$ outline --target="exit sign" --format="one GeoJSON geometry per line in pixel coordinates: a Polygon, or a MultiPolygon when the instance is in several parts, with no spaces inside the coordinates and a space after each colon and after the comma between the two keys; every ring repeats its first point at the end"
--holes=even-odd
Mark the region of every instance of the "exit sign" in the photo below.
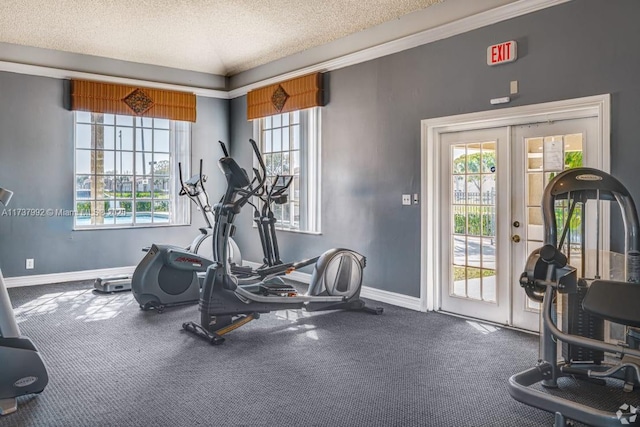
{"type": "Polygon", "coordinates": [[[514,40],[505,42],[490,46],[487,49],[487,64],[491,66],[515,61],[517,58],[517,44],[514,40]]]}

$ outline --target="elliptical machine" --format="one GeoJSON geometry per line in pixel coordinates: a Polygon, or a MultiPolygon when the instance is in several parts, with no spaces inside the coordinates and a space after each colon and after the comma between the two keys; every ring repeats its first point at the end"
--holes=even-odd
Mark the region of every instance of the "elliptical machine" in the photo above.
{"type": "MultiPolygon", "coordinates": [[[[131,279],[131,289],[142,310],[154,309],[161,313],[167,306],[195,303],[199,300],[201,284],[206,269],[212,262],[212,255],[211,244],[213,228],[215,222],[208,196],[204,186],[206,179],[202,172],[203,163],[200,159],[200,169],[198,174],[193,176],[188,181],[183,181],[181,164],[179,164],[179,173],[181,188],[179,195],[189,197],[203,214],[206,222],[206,227],[200,228],[200,233],[187,248],[168,245],[152,244],[151,248],[145,248],[146,254],[136,268],[131,279]]],[[[241,256],[239,248],[234,241],[230,238],[228,255],[232,264],[242,265],[241,256]]]]}
{"type": "MultiPolygon", "coordinates": [[[[383,308],[368,308],[360,298],[362,271],[366,264],[365,257],[349,249],[331,249],[322,254],[315,264],[307,293],[301,296],[295,287],[284,283],[279,277],[269,278],[254,284],[242,285],[232,273],[227,255],[228,241],[235,232],[234,220],[244,206],[264,185],[266,178],[266,168],[256,143],[250,138],[250,143],[263,173],[257,175],[257,184],[250,180],[245,171],[229,155],[218,161],[227,181],[227,189],[220,203],[214,205],[215,223],[213,240],[214,263],[208,267],[199,304],[201,315],[200,323],[187,322],[182,325],[185,330],[206,340],[214,346],[224,342],[224,335],[255,319],[259,318],[260,314],[278,310],[303,308],[309,311],[334,310],[338,309],[363,311],[374,314],[382,314],[383,308]]],[[[288,270],[299,268],[295,263],[288,270]]]]}
{"type": "MultiPolygon", "coordinates": [[[[213,225],[215,221],[208,195],[204,185],[208,177],[202,174],[203,162],[200,158],[200,166],[198,174],[183,182],[182,175],[182,166],[179,162],[179,176],[181,185],[180,196],[187,196],[197,207],[202,213],[206,223],[206,227],[199,228],[200,234],[194,238],[190,245],[184,249],[210,259],[213,257],[211,238],[213,234],[213,225]]],[[[229,240],[229,257],[232,263],[236,265],[242,265],[241,251],[233,239],[229,240]]]]}
{"type": "MultiPolygon", "coordinates": [[[[0,415],[6,415],[17,410],[16,397],[24,395],[42,392],[48,383],[48,375],[44,363],[32,341],[27,337],[21,336],[19,328],[17,324],[1,270],[0,271],[0,363],[2,367],[0,371],[0,415]]],[[[12,192],[0,187],[0,203],[6,206],[12,197],[12,192]]]]}
{"type": "MultiPolygon", "coordinates": [[[[250,201],[246,202],[254,208],[254,222],[257,227],[263,253],[263,264],[254,269],[249,266],[240,266],[232,263],[230,268],[232,274],[242,281],[261,280],[279,273],[285,274],[287,269],[295,263],[284,264],[280,256],[275,224],[278,222],[272,210],[272,204],[285,204],[288,200],[287,191],[293,180],[293,175],[276,175],[270,184],[263,185],[255,195],[263,202],[261,209],[250,201]]],[[[319,256],[303,261],[308,265],[316,262],[319,256]]],[[[302,264],[297,264],[297,268],[301,268],[302,264]]],[[[258,176],[259,172],[254,170],[258,176]]]]}
{"type": "MultiPolygon", "coordinates": [[[[182,170],[182,166],[179,162],[179,177],[181,185],[179,196],[187,196],[197,207],[202,214],[205,220],[206,226],[199,229],[199,233],[185,250],[201,256],[207,259],[212,259],[212,252],[210,240],[212,234],[214,218],[211,209],[208,194],[204,186],[207,178],[202,172],[202,160],[201,158],[199,173],[193,176],[186,181],[183,181],[182,170]]],[[[94,281],[94,290],[100,293],[110,293],[127,291],[131,290],[132,275],[123,274],[119,275],[100,277],[94,281]]],[[[234,265],[242,266],[241,253],[236,243],[231,238],[229,255],[234,265]]],[[[148,252],[152,247],[146,247],[141,250],[148,252]]]]}

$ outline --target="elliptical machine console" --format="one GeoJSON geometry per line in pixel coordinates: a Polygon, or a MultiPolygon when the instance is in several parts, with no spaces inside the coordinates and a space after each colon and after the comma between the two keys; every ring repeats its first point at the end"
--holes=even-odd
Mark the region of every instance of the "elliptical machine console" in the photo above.
{"type": "MultiPolygon", "coordinates": [[[[227,181],[227,189],[220,203],[214,205],[215,223],[213,239],[214,263],[208,266],[200,299],[200,323],[190,322],[183,323],[183,328],[215,345],[224,343],[224,335],[253,320],[259,318],[260,314],[278,310],[303,308],[308,311],[334,310],[338,309],[363,311],[374,314],[381,314],[383,309],[366,307],[360,296],[364,268],[366,264],[365,257],[349,249],[332,249],[325,252],[316,260],[307,293],[302,296],[294,286],[284,283],[280,277],[268,277],[260,282],[247,285],[239,284],[238,279],[232,274],[227,254],[229,240],[235,232],[234,221],[244,205],[264,186],[266,178],[266,167],[255,141],[249,140],[260,166],[261,174],[256,171],[257,179],[250,180],[245,171],[229,156],[219,159],[219,165],[227,181]]],[[[293,264],[288,268],[288,272],[309,264],[308,260],[301,265],[293,264]]]]}

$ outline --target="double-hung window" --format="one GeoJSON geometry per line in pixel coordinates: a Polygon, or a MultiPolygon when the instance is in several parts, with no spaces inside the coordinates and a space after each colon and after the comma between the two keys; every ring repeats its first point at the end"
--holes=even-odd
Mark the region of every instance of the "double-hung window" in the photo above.
{"type": "Polygon", "coordinates": [[[277,176],[292,175],[293,179],[289,191],[288,203],[272,206],[277,221],[276,227],[280,229],[316,233],[320,231],[320,108],[319,107],[279,114],[258,119],[254,123],[254,130],[258,137],[262,154],[267,170],[267,182],[271,183],[277,176]]]}
{"type": "Polygon", "coordinates": [[[161,119],[75,111],[75,183],[74,200],[76,229],[107,227],[174,225],[189,224],[189,199],[178,196],[179,183],[178,172],[178,163],[182,163],[183,173],[188,173],[190,153],[190,123],[161,119]]]}

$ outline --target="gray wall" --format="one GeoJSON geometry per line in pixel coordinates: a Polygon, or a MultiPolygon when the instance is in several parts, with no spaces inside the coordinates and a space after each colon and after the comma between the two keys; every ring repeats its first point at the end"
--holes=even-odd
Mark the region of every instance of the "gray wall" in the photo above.
{"type": "MultiPolygon", "coordinates": [[[[68,96],[68,82],[56,79],[0,72],[0,155],[0,186],[12,189],[15,193],[10,208],[73,209],[74,155],[73,126],[73,113],[64,107],[68,96]]],[[[36,218],[24,217],[0,217],[0,265],[6,277],[54,273],[136,265],[142,256],[141,248],[153,242],[187,245],[205,223],[199,213],[192,208],[192,226],[84,231],[72,231],[73,217],[36,218]],[[25,270],[25,258],[35,258],[35,270],[25,270]]],[[[205,159],[205,173],[211,177],[208,188],[214,202],[225,188],[215,162],[222,155],[216,141],[229,139],[229,100],[198,97],[197,102],[197,122],[192,125],[192,164],[196,170],[199,158],[205,159]]]]}
{"type": "MultiPolygon", "coordinates": [[[[636,200],[640,200],[640,185],[637,175],[640,146],[636,127],[640,116],[640,51],[636,48],[640,38],[637,19],[640,15],[640,2],[633,0],[606,2],[599,0],[577,0],[396,54],[328,73],[329,102],[322,112],[322,236],[283,232],[279,234],[283,259],[290,260],[311,256],[331,247],[342,246],[356,249],[368,257],[364,285],[418,297],[420,272],[420,206],[401,206],[401,193],[420,193],[420,120],[492,109],[489,99],[508,95],[509,81],[518,79],[521,92],[507,107],[612,93],[612,173],[630,188],[636,200]],[[519,59],[514,63],[495,67],[486,66],[486,46],[511,39],[518,40],[519,59]]],[[[245,97],[231,100],[233,154],[241,165],[251,165],[247,140],[252,134],[251,123],[246,121],[246,101],[245,97]]],[[[250,209],[246,209],[239,220],[236,239],[246,259],[257,261],[262,258],[256,230],[251,227],[250,209]]]]}

